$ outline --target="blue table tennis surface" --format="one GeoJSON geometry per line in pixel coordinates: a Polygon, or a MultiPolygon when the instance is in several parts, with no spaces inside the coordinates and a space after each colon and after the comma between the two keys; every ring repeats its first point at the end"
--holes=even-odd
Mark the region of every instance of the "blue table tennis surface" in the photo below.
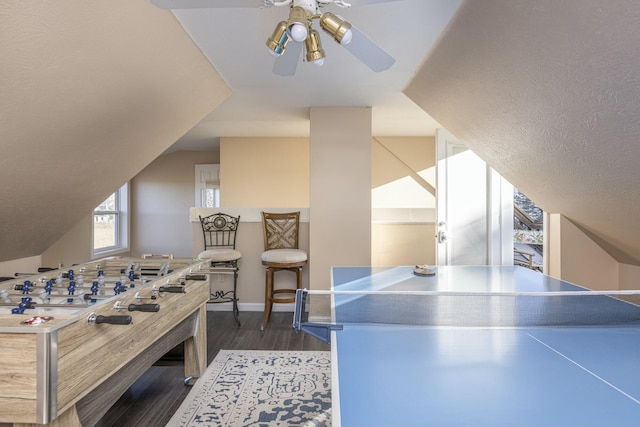
{"type": "MultiPolygon", "coordinates": [[[[331,332],[333,425],[346,427],[389,426],[640,426],[640,326],[606,327],[451,327],[341,323],[344,329],[331,332]]],[[[412,267],[377,268],[363,267],[333,267],[331,287],[335,290],[382,290],[390,288],[404,290],[472,292],[536,292],[584,290],[571,284],[520,267],[502,266],[474,266],[470,267],[439,267],[434,277],[419,277],[412,274],[412,267]]]]}

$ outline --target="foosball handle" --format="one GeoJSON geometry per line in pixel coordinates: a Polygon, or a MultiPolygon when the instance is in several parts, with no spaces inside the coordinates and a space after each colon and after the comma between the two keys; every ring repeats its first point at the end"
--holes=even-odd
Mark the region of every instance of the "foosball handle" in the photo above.
{"type": "Polygon", "coordinates": [[[160,309],[160,305],[158,304],[129,304],[128,307],[128,311],[154,312],[158,312],[160,309]]]}
{"type": "Polygon", "coordinates": [[[196,274],[194,275],[188,275],[186,276],[186,280],[203,281],[207,280],[206,275],[202,274],[200,275],[196,274]]]}
{"type": "Polygon", "coordinates": [[[133,318],[129,315],[116,315],[110,316],[96,315],[96,313],[92,313],[88,316],[87,320],[90,325],[97,324],[103,324],[101,323],[116,325],[126,325],[131,324],[133,318]]]}
{"type": "Polygon", "coordinates": [[[164,293],[185,293],[185,287],[183,286],[162,286],[159,288],[159,292],[164,293]]]}

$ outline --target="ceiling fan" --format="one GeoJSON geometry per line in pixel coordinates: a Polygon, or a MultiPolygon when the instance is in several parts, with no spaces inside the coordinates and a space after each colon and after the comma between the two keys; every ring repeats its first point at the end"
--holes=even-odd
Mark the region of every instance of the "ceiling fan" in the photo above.
{"type": "Polygon", "coordinates": [[[356,6],[388,2],[400,0],[351,0],[347,3],[343,0],[150,0],[153,5],[165,9],[212,8],[262,8],[278,6],[289,6],[289,18],[278,23],[272,35],[268,38],[266,43],[269,53],[276,58],[273,69],[274,73],[283,76],[290,76],[294,75],[304,47],[306,61],[318,66],[323,65],[325,57],[319,33],[313,26],[314,20],[318,21],[320,29],[332,36],[333,39],[376,73],[390,68],[396,60],[355,27],[340,16],[329,12],[322,13],[320,9],[330,4],[345,8],[356,6]],[[288,50],[288,56],[283,54],[288,50]]]}

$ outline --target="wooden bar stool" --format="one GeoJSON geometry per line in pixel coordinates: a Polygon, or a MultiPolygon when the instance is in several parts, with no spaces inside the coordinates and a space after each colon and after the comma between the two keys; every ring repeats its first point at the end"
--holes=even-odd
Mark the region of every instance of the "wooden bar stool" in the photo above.
{"type": "Polygon", "coordinates": [[[300,212],[280,213],[272,213],[262,212],[264,236],[264,251],[262,255],[262,264],[266,266],[265,303],[263,321],[260,330],[264,332],[270,317],[273,303],[294,303],[296,290],[302,288],[302,267],[308,263],[308,257],[306,252],[298,248],[299,234],[299,220],[300,212]],[[294,272],[296,276],[296,289],[290,288],[283,288],[275,289],[274,282],[274,272],[283,270],[294,272]]]}

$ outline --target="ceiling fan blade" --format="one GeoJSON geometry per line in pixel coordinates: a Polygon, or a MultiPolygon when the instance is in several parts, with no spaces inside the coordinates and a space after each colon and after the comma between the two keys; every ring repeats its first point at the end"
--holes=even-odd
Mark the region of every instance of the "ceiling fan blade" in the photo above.
{"type": "Polygon", "coordinates": [[[295,75],[297,65],[301,58],[303,43],[295,42],[292,41],[288,44],[284,53],[275,59],[273,69],[273,73],[278,75],[287,77],[295,75]]]}
{"type": "Polygon", "coordinates": [[[351,29],[353,34],[353,38],[349,44],[342,46],[344,47],[372,70],[375,72],[380,72],[388,69],[395,63],[395,59],[392,57],[360,31],[352,25],[351,29]]]}
{"type": "Polygon", "coordinates": [[[152,4],[159,8],[166,9],[177,9],[200,8],[259,8],[264,6],[263,0],[151,0],[152,4]]]}

